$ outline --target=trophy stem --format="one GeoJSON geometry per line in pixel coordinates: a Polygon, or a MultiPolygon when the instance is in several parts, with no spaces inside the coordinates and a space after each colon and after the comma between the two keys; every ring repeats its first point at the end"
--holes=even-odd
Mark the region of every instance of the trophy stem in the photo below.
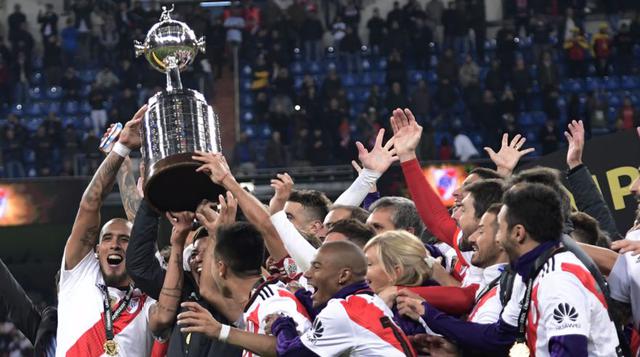
{"type": "Polygon", "coordinates": [[[167,86],[166,88],[169,92],[174,90],[178,90],[183,88],[182,86],[179,68],[177,67],[170,67],[166,73],[167,81],[167,86]]]}

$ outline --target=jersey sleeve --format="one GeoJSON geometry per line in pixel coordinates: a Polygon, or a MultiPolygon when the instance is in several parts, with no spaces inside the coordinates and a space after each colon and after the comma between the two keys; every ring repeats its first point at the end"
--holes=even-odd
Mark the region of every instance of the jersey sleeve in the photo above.
{"type": "Polygon", "coordinates": [[[537,302],[539,311],[539,320],[538,325],[547,332],[547,337],[575,335],[589,336],[590,322],[589,296],[587,296],[584,286],[574,275],[564,272],[555,271],[550,273],[538,286],[537,302]]]}
{"type": "Polygon", "coordinates": [[[619,255],[610,274],[609,273],[608,281],[610,289],[610,295],[612,299],[624,303],[630,303],[630,282],[631,278],[629,275],[627,264],[627,255],[632,253],[627,253],[623,255],[619,255]]]}
{"type": "Polygon", "coordinates": [[[521,310],[521,301],[523,300],[526,286],[522,281],[521,275],[517,275],[514,280],[510,299],[509,299],[504,308],[501,314],[501,320],[508,324],[512,326],[518,326],[518,320],[519,314],[521,310]]]}
{"type": "Polygon", "coordinates": [[[90,251],[74,268],[69,270],[65,269],[65,255],[63,255],[60,272],[59,288],[61,292],[73,288],[74,284],[75,284],[86,279],[95,279],[99,269],[99,265],[98,261],[94,256],[93,251],[90,251]]]}
{"type": "Polygon", "coordinates": [[[355,336],[351,325],[351,321],[343,307],[337,302],[331,301],[314,320],[312,328],[302,335],[300,339],[303,345],[308,349],[320,356],[336,356],[348,351],[352,348],[355,336]]]}
{"type": "Polygon", "coordinates": [[[260,323],[260,330],[264,332],[266,323],[265,322],[266,317],[272,314],[279,314],[288,316],[292,318],[296,324],[297,333],[302,333],[309,329],[311,325],[309,320],[298,308],[295,298],[291,296],[283,296],[275,295],[263,303],[258,310],[258,316],[260,323]]]}

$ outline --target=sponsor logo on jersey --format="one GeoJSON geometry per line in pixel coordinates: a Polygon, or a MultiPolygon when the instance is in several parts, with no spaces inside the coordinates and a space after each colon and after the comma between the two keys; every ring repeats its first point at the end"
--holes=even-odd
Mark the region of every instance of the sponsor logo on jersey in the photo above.
{"type": "Polygon", "coordinates": [[[324,328],[319,318],[315,318],[312,328],[308,331],[308,338],[310,342],[315,344],[318,339],[322,337],[324,330],[324,328]]]}
{"type": "Polygon", "coordinates": [[[561,303],[553,310],[553,317],[559,326],[557,326],[557,329],[576,328],[580,326],[576,321],[577,321],[579,315],[574,307],[567,303],[561,303]]]}

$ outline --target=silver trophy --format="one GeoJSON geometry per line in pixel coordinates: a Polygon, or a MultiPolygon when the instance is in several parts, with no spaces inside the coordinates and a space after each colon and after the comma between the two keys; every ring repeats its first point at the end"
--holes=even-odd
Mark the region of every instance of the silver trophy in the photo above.
{"type": "Polygon", "coordinates": [[[150,98],[141,131],[143,141],[141,150],[145,166],[145,182],[144,193],[150,204],[159,211],[193,211],[203,199],[216,200],[218,195],[224,190],[212,182],[206,174],[194,171],[201,163],[190,159],[194,151],[221,152],[221,142],[217,115],[201,93],[191,89],[183,89],[179,73],[192,63],[198,51],[204,52],[205,38],[197,38],[191,28],[185,23],[171,19],[170,13],[174,10],[164,7],[160,20],[147,33],[144,43],[135,40],[136,56],[144,55],[153,68],[166,74],[167,88],[150,98]]]}

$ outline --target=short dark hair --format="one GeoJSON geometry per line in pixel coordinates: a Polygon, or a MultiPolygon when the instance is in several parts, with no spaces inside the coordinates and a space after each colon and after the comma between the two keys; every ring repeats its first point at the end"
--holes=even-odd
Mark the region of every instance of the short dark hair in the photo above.
{"type": "MultiPolygon", "coordinates": [[[[496,216],[498,215],[502,207],[502,203],[494,203],[486,210],[485,214],[492,214],[496,216]]],[[[497,217],[494,221],[493,226],[494,229],[497,233],[498,227],[497,217]]]]}
{"type": "Polygon", "coordinates": [[[496,171],[492,169],[482,167],[478,167],[473,169],[469,172],[469,175],[474,174],[478,175],[481,179],[503,179],[504,177],[496,171]]]}
{"type": "Polygon", "coordinates": [[[610,239],[606,233],[601,230],[597,220],[584,212],[573,212],[570,217],[570,219],[574,227],[572,234],[572,237],[576,240],[588,244],[602,247],[609,248],[610,244],[610,239]]]}
{"type": "Polygon", "coordinates": [[[345,220],[340,220],[335,223],[332,228],[328,231],[327,235],[331,233],[340,233],[346,236],[348,240],[363,248],[370,239],[375,235],[375,231],[370,227],[359,221],[355,219],[343,219],[345,220]]]}
{"type": "Polygon", "coordinates": [[[256,227],[248,223],[242,222],[238,222],[233,224],[219,227],[216,236],[217,241],[214,252],[216,259],[223,261],[234,274],[240,277],[247,277],[261,274],[262,263],[264,259],[265,249],[263,239],[256,227]]]}
{"type": "Polygon", "coordinates": [[[288,200],[289,201],[299,203],[303,206],[308,217],[313,220],[323,221],[329,210],[331,202],[324,193],[316,190],[293,190],[288,200]]]}
{"type": "Polygon", "coordinates": [[[559,170],[547,167],[538,166],[520,172],[512,176],[509,182],[509,186],[524,182],[529,183],[539,183],[547,186],[554,190],[558,195],[562,204],[562,213],[564,221],[568,219],[571,211],[571,204],[569,196],[565,190],[561,180],[561,175],[559,170]]]}
{"type": "Polygon", "coordinates": [[[499,203],[501,202],[504,191],[504,181],[497,179],[486,179],[484,180],[475,182],[465,187],[465,192],[473,196],[474,202],[475,216],[479,219],[487,210],[492,204],[499,203]]]}
{"type": "Polygon", "coordinates": [[[350,211],[350,218],[356,220],[365,224],[370,212],[360,207],[347,205],[333,204],[329,209],[330,212],[337,209],[342,209],[350,211]]]}
{"type": "Polygon", "coordinates": [[[561,202],[557,193],[552,189],[545,185],[537,183],[521,183],[506,191],[503,198],[503,204],[508,207],[506,218],[509,230],[518,224],[522,225],[534,241],[541,242],[556,240],[560,239],[563,229],[564,221],[561,208],[561,202]]]}
{"type": "Polygon", "coordinates": [[[415,235],[420,237],[425,228],[423,223],[418,213],[414,202],[404,197],[396,196],[388,196],[379,199],[372,204],[369,209],[371,213],[377,209],[388,208],[392,208],[394,211],[392,215],[391,220],[396,229],[403,229],[408,230],[408,228],[413,228],[415,235]]]}

